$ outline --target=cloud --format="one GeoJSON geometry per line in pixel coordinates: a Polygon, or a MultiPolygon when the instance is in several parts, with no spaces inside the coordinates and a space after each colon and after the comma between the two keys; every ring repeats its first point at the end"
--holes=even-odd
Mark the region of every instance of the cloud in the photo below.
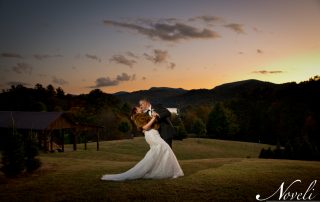
{"type": "Polygon", "coordinates": [[[94,60],[98,60],[96,61],[101,62],[101,60],[98,56],[89,54],[86,54],[85,56],[90,59],[94,60]]]}
{"type": "Polygon", "coordinates": [[[129,22],[121,22],[110,20],[103,20],[104,24],[108,26],[121,27],[136,31],[140,34],[144,35],[152,39],[159,39],[165,41],[175,41],[193,39],[212,39],[221,37],[217,32],[210,30],[206,28],[202,29],[199,29],[190,25],[183,23],[174,22],[173,24],[168,22],[152,22],[149,20],[146,24],[141,24],[129,22]]]}
{"type": "Polygon", "coordinates": [[[38,60],[41,60],[51,58],[64,57],[62,55],[58,54],[53,55],[47,54],[34,54],[33,57],[38,60]]]}
{"type": "Polygon", "coordinates": [[[264,52],[260,49],[257,49],[257,53],[262,54],[264,52]]]}
{"type": "Polygon", "coordinates": [[[120,84],[120,82],[131,81],[136,79],[136,75],[135,74],[131,75],[131,76],[126,73],[121,73],[123,74],[117,75],[115,79],[111,79],[110,77],[103,77],[97,78],[95,82],[97,84],[94,86],[89,87],[91,88],[103,87],[116,86],[120,84]]]}
{"type": "Polygon", "coordinates": [[[12,53],[4,52],[5,53],[1,53],[2,58],[3,57],[10,58],[23,58],[20,54],[16,53],[12,53]]]}
{"type": "Polygon", "coordinates": [[[210,25],[212,25],[212,23],[221,22],[225,21],[223,19],[223,18],[216,16],[202,15],[204,16],[199,16],[191,18],[188,20],[192,22],[193,21],[200,20],[210,25]]]}
{"type": "Polygon", "coordinates": [[[132,23],[137,25],[141,25],[143,26],[148,25],[150,26],[155,23],[167,23],[169,24],[178,23],[180,20],[176,18],[137,18],[131,19],[133,18],[129,18],[125,19],[126,21],[127,22],[132,23]]]}
{"type": "Polygon", "coordinates": [[[119,64],[122,64],[130,67],[131,69],[133,66],[136,62],[135,60],[126,58],[125,56],[121,55],[114,55],[110,60],[110,61],[115,62],[119,64]]]}
{"type": "Polygon", "coordinates": [[[245,34],[245,32],[242,24],[232,23],[225,25],[224,27],[228,28],[239,34],[245,34]]]}
{"type": "Polygon", "coordinates": [[[60,78],[56,78],[54,75],[52,78],[52,82],[59,85],[63,85],[68,84],[68,81],[65,80],[60,78]]]}
{"type": "Polygon", "coordinates": [[[126,54],[130,57],[132,57],[136,59],[140,59],[138,58],[140,57],[135,54],[129,51],[127,51],[126,54]]]}
{"type": "Polygon", "coordinates": [[[97,79],[96,80],[96,85],[91,87],[91,88],[102,87],[115,86],[119,84],[119,81],[110,79],[109,77],[101,77],[97,79]]]}
{"type": "Polygon", "coordinates": [[[174,69],[176,65],[174,62],[172,62],[168,61],[169,57],[169,53],[167,51],[158,49],[154,49],[152,54],[151,54],[144,53],[145,60],[146,59],[154,63],[155,64],[160,64],[165,63],[169,69],[174,69]]]}
{"type": "Polygon", "coordinates": [[[126,81],[135,80],[135,76],[136,77],[134,73],[132,76],[131,76],[126,73],[122,73],[121,75],[117,75],[116,80],[119,81],[126,81]]]}
{"type": "Polygon", "coordinates": [[[262,32],[259,28],[255,27],[252,28],[254,32],[255,31],[257,33],[262,33],[262,32]]]}
{"type": "MultiPolygon", "coordinates": [[[[54,55],[48,54],[34,54],[32,55],[35,59],[40,60],[51,58],[55,58],[62,57],[64,56],[60,54],[52,54],[54,55]]],[[[9,52],[5,53],[6,52],[2,53],[1,54],[2,57],[13,58],[24,58],[23,56],[17,53],[7,53],[9,52]]]]}
{"type": "Polygon", "coordinates": [[[16,81],[10,81],[5,84],[9,86],[15,86],[20,85],[27,86],[31,84],[29,84],[24,82],[16,81]]]}
{"type": "Polygon", "coordinates": [[[284,72],[280,70],[270,71],[265,70],[261,70],[259,71],[254,71],[251,73],[261,74],[265,74],[263,75],[267,74],[271,74],[284,73],[284,72]]]}
{"type": "Polygon", "coordinates": [[[136,79],[136,75],[134,73],[131,77],[131,80],[135,80],[136,79]]]}
{"type": "Polygon", "coordinates": [[[153,55],[150,55],[146,53],[144,55],[146,59],[153,62],[154,63],[161,63],[166,62],[168,57],[169,57],[169,55],[167,51],[158,49],[154,49],[153,51],[153,55]]]}
{"type": "Polygon", "coordinates": [[[12,67],[12,71],[17,72],[15,73],[21,74],[23,73],[30,74],[32,73],[33,67],[30,65],[26,63],[17,63],[16,65],[12,67]]]}
{"type": "Polygon", "coordinates": [[[173,70],[175,68],[176,64],[172,62],[170,62],[168,66],[168,68],[173,70]]]}

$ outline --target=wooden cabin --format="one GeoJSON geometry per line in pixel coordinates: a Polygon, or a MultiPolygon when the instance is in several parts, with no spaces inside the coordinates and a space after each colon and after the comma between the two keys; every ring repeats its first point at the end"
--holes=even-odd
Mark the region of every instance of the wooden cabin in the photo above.
{"type": "MultiPolygon", "coordinates": [[[[77,150],[77,135],[84,132],[92,131],[96,133],[97,146],[97,150],[99,150],[99,134],[102,127],[98,126],[73,123],[67,119],[64,112],[36,112],[14,111],[0,111],[0,128],[5,129],[14,128],[23,134],[27,134],[31,132],[37,135],[39,141],[39,145],[47,151],[52,151],[56,150],[60,151],[64,151],[64,139],[65,133],[72,135],[73,139],[73,150],[77,150]]],[[[86,140],[85,142],[85,150],[86,148],[86,140]]]]}

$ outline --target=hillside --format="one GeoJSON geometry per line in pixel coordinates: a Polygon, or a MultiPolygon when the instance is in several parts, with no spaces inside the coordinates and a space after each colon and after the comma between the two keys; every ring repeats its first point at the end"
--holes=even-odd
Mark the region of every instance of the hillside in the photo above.
{"type": "Polygon", "coordinates": [[[123,182],[115,182],[99,181],[101,175],[108,173],[117,173],[125,171],[137,163],[149,148],[143,137],[139,137],[132,140],[124,140],[101,142],[100,151],[95,151],[95,143],[89,143],[87,151],[81,150],[84,145],[78,145],[79,150],[75,152],[71,151],[71,145],[66,145],[66,153],[53,153],[41,154],[43,168],[31,176],[26,176],[11,180],[6,180],[0,173],[0,201],[45,201],[49,202],[58,201],[196,201],[255,201],[256,194],[261,194],[261,197],[267,197],[277,189],[283,181],[287,185],[297,179],[303,180],[300,186],[294,187],[294,191],[304,192],[312,180],[319,178],[318,171],[320,167],[320,162],[304,161],[257,159],[260,149],[269,145],[241,142],[190,138],[182,141],[174,141],[173,149],[186,176],[172,180],[138,180],[123,182]]]}
{"type": "Polygon", "coordinates": [[[246,80],[235,82],[223,84],[212,89],[211,92],[212,92],[215,99],[216,100],[221,101],[241,96],[247,93],[256,89],[264,88],[269,87],[273,87],[277,86],[277,84],[251,79],[250,80],[246,80]]]}
{"type": "Polygon", "coordinates": [[[120,92],[113,94],[122,100],[130,103],[135,104],[142,98],[147,98],[151,100],[155,103],[165,103],[165,105],[169,105],[169,101],[175,99],[175,97],[183,94],[187,92],[188,91],[181,88],[177,88],[159,87],[153,87],[147,90],[142,90],[131,92],[132,93],[126,92],[120,92]]]}
{"type": "Polygon", "coordinates": [[[139,99],[146,97],[150,99],[154,103],[161,103],[166,106],[171,107],[184,107],[188,105],[200,105],[198,104],[210,105],[216,102],[226,100],[256,88],[268,86],[273,86],[277,84],[250,79],[252,80],[247,80],[234,82],[220,85],[212,89],[197,89],[187,90],[181,89],[162,87],[157,88],[153,87],[148,90],[135,91],[130,93],[128,92],[120,92],[112,94],[124,101],[131,103],[137,103],[139,99]]]}

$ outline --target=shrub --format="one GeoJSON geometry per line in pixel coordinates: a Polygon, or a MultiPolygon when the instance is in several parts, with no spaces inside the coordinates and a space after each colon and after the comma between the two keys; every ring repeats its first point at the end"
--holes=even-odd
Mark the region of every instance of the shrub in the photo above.
{"type": "Polygon", "coordinates": [[[14,129],[12,130],[8,130],[4,137],[4,143],[2,150],[2,164],[1,171],[8,177],[14,177],[18,175],[24,171],[31,172],[39,168],[41,164],[40,160],[35,158],[38,154],[38,149],[35,141],[35,137],[31,134],[25,138],[19,133],[14,129]]]}
{"type": "Polygon", "coordinates": [[[206,137],[206,134],[207,132],[205,123],[199,118],[197,118],[193,124],[192,131],[193,133],[197,134],[198,137],[206,137]]]}
{"type": "Polygon", "coordinates": [[[40,160],[35,158],[39,153],[37,143],[36,145],[35,137],[33,134],[29,134],[26,141],[25,142],[25,158],[26,156],[25,164],[27,171],[27,172],[31,172],[37,169],[41,166],[41,164],[40,160]]]}
{"type": "Polygon", "coordinates": [[[38,169],[41,165],[41,161],[39,159],[33,158],[29,158],[31,159],[26,159],[25,164],[27,172],[32,172],[38,169]]]}
{"type": "Polygon", "coordinates": [[[6,176],[11,177],[17,176],[19,174],[24,170],[25,166],[24,146],[23,142],[22,135],[15,130],[7,130],[9,131],[5,134],[4,141],[7,143],[3,145],[2,158],[2,165],[1,170],[6,176]]]}
{"type": "Polygon", "coordinates": [[[128,133],[131,129],[131,124],[127,121],[122,121],[118,126],[118,130],[123,133],[128,133]]]}

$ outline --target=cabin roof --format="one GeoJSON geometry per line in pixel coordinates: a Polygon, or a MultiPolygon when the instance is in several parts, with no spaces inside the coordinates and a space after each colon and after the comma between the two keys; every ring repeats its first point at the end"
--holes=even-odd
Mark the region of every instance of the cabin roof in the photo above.
{"type": "MultiPolygon", "coordinates": [[[[58,119],[63,119],[63,122],[66,122],[62,115],[63,115],[63,112],[36,112],[14,111],[0,111],[0,128],[4,128],[13,127],[13,126],[17,129],[26,129],[39,130],[43,130],[47,129],[55,123],[58,119]]],[[[59,126],[62,128],[67,128],[64,123],[63,125],[65,126],[59,126]]]]}

